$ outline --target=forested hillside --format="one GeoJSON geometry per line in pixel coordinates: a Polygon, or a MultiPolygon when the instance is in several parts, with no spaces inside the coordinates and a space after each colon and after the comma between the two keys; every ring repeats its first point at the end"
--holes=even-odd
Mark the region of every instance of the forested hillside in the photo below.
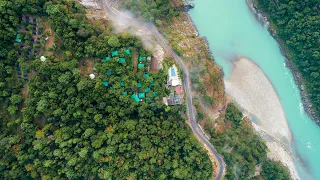
{"type": "Polygon", "coordinates": [[[320,116],[320,92],[319,94],[320,86],[320,33],[320,0],[303,0],[305,1],[297,0],[258,0],[258,5],[261,10],[267,13],[270,17],[271,24],[275,27],[277,34],[285,43],[289,51],[289,59],[295,63],[302,74],[306,84],[308,93],[310,93],[310,98],[314,108],[320,116]]]}
{"type": "Polygon", "coordinates": [[[0,0],[0,52],[0,98],[1,104],[0,115],[0,175],[1,179],[150,179],[210,179],[213,171],[211,163],[206,153],[202,149],[185,124],[179,108],[166,106],[156,101],[166,94],[164,87],[165,72],[151,73],[145,78],[146,69],[142,68],[135,72],[132,66],[130,50],[136,50],[139,54],[146,55],[150,54],[142,48],[140,40],[127,34],[113,34],[87,22],[84,9],[76,1],[64,0],[53,0],[47,2],[43,0],[18,0],[13,2],[9,0],[0,0]],[[27,46],[35,39],[30,39],[30,34],[17,27],[27,26],[24,21],[26,14],[37,18],[29,28],[21,28],[39,31],[34,26],[41,21],[49,24],[54,33],[52,37],[54,44],[51,48],[44,48],[45,40],[41,39],[41,43],[31,46],[35,58],[29,58],[27,46]],[[152,103],[136,103],[129,96],[147,87],[151,88],[152,103]],[[96,78],[90,79],[79,67],[85,66],[81,62],[85,59],[94,63],[96,78]],[[23,67],[21,71],[28,72],[29,77],[24,80],[20,79],[18,67],[23,67]],[[46,55],[45,61],[40,61],[40,55],[46,55]],[[111,52],[116,52],[109,58],[111,52]],[[140,88],[136,86],[142,84],[140,88]]]}
{"type": "Polygon", "coordinates": [[[171,22],[172,18],[179,15],[179,10],[180,12],[182,7],[183,10],[183,6],[179,7],[172,8],[172,1],[168,0],[148,1],[150,0],[126,0],[125,2],[124,0],[122,6],[127,9],[131,9],[129,10],[134,13],[137,17],[141,17],[146,21],[154,22],[158,25],[161,25],[162,23],[171,22]]]}

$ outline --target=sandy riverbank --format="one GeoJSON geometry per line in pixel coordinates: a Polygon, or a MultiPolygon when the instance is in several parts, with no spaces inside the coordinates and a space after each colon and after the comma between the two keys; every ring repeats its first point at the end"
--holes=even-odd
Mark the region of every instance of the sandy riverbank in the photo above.
{"type": "Polygon", "coordinates": [[[270,151],[267,157],[280,161],[288,166],[293,179],[299,179],[289,148],[291,145],[291,133],[287,123],[283,109],[276,92],[269,80],[263,72],[256,64],[249,60],[244,58],[240,58],[233,63],[233,70],[229,79],[225,80],[226,92],[233,97],[236,102],[250,114],[256,117],[257,121],[253,125],[257,132],[267,141],[267,145],[270,151]]]}

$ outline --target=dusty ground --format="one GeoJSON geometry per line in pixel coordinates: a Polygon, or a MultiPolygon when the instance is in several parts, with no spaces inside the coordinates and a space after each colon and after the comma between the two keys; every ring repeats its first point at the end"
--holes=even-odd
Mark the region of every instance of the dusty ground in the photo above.
{"type": "Polygon", "coordinates": [[[231,95],[237,103],[247,111],[251,115],[255,116],[259,121],[253,125],[256,131],[267,141],[267,145],[270,151],[268,157],[282,162],[287,165],[293,178],[297,179],[298,175],[290,152],[291,146],[291,133],[281,104],[276,92],[271,83],[259,67],[248,59],[241,58],[237,61],[235,61],[233,70],[229,79],[225,81],[226,89],[227,93],[231,95]]]}

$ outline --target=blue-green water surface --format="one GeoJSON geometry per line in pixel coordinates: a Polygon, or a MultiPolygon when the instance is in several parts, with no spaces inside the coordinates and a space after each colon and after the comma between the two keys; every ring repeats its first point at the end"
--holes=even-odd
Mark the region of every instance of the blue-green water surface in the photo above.
{"type": "Polygon", "coordinates": [[[284,66],[285,60],[281,54],[280,49],[275,39],[269,34],[268,30],[257,21],[249,9],[245,0],[195,0],[195,8],[190,11],[191,16],[198,29],[201,36],[206,36],[209,42],[211,51],[212,51],[218,64],[222,66],[225,74],[225,78],[229,78],[231,67],[231,61],[238,57],[244,56],[254,61],[264,72],[268,77],[275,88],[285,112],[293,138],[293,149],[295,153],[294,157],[297,168],[301,179],[320,179],[319,162],[320,164],[320,129],[305,113],[302,107],[301,97],[297,86],[294,81],[292,74],[289,69],[284,66]]]}

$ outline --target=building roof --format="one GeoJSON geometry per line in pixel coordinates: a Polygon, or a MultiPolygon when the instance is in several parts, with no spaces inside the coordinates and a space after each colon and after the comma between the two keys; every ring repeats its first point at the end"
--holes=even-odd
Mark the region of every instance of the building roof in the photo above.
{"type": "Polygon", "coordinates": [[[126,96],[127,94],[126,90],[125,92],[122,93],[123,96],[126,96]]]}
{"type": "Polygon", "coordinates": [[[114,51],[111,53],[112,57],[113,57],[118,55],[118,51],[114,51]]]}
{"type": "Polygon", "coordinates": [[[137,85],[138,88],[141,88],[142,86],[143,85],[139,82],[137,85]]]}
{"type": "Polygon", "coordinates": [[[103,81],[102,83],[106,88],[108,86],[108,82],[107,81],[103,81]]]}
{"type": "Polygon", "coordinates": [[[144,77],[149,78],[151,76],[148,74],[144,74],[144,77]]]}
{"type": "Polygon", "coordinates": [[[174,88],[175,94],[181,95],[182,93],[183,95],[183,89],[182,85],[179,85],[174,88]]]}
{"type": "Polygon", "coordinates": [[[92,80],[93,78],[94,80],[95,76],[94,74],[90,74],[89,76],[92,80]]]}
{"type": "Polygon", "coordinates": [[[119,58],[118,61],[119,63],[123,63],[126,62],[125,58],[119,58]]]}
{"type": "Polygon", "coordinates": [[[110,70],[106,70],[106,74],[108,75],[112,75],[112,72],[110,70]]]}
{"type": "Polygon", "coordinates": [[[140,93],[139,92],[138,97],[141,99],[145,98],[145,93],[140,93]]]}
{"type": "Polygon", "coordinates": [[[120,84],[121,87],[124,87],[124,82],[121,81],[120,84]]]}
{"type": "Polygon", "coordinates": [[[125,52],[125,54],[130,55],[131,53],[130,49],[126,49],[125,52]]]}
{"type": "Polygon", "coordinates": [[[152,89],[148,88],[147,88],[143,91],[146,93],[150,91],[152,89]]]}
{"type": "Polygon", "coordinates": [[[136,94],[134,94],[130,97],[136,102],[140,102],[140,100],[136,94]]]}
{"type": "Polygon", "coordinates": [[[145,61],[146,59],[146,57],[144,56],[139,56],[139,61],[145,61]]]}
{"type": "Polygon", "coordinates": [[[139,63],[138,66],[139,69],[144,67],[145,65],[141,63],[139,63]]]}
{"type": "Polygon", "coordinates": [[[106,62],[110,61],[111,58],[109,56],[104,58],[104,62],[106,62]]]}

